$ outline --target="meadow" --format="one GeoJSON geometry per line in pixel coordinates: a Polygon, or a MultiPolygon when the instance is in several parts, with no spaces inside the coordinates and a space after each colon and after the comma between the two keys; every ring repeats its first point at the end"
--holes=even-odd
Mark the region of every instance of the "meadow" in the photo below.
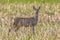
{"type": "Polygon", "coordinates": [[[16,3],[14,2],[21,3],[32,3],[36,1],[37,3],[41,2],[40,3],[48,2],[46,3],[59,3],[60,1],[60,0],[0,0],[0,3],[8,3],[6,2],[12,3],[16,3]]]}
{"type": "Polygon", "coordinates": [[[60,40],[60,2],[59,4],[60,0],[51,0],[53,1],[49,0],[37,0],[33,1],[35,0],[29,0],[31,1],[27,0],[26,1],[24,0],[16,0],[18,1],[12,0],[14,1],[10,0],[0,0],[0,40],[60,40]],[[27,17],[31,17],[35,16],[35,11],[33,9],[33,5],[38,8],[40,5],[41,9],[39,10],[38,21],[38,22],[36,26],[33,28],[35,28],[34,32],[35,30],[35,35],[32,34],[32,28],[30,27],[21,27],[18,31],[18,38],[16,35],[14,31],[13,30],[15,29],[12,29],[12,30],[9,34],[8,36],[8,32],[9,28],[13,28],[14,18],[17,17],[21,17],[26,18],[27,17]]]}

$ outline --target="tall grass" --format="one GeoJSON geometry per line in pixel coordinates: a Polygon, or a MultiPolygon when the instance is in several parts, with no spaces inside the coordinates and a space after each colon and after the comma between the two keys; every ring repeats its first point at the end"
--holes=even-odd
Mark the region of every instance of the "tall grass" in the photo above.
{"type": "Polygon", "coordinates": [[[60,1],[60,0],[0,0],[0,3],[16,3],[14,2],[21,3],[31,3],[35,2],[40,3],[46,3],[44,2],[51,3],[59,3],[60,1]]]}
{"type": "Polygon", "coordinates": [[[58,3],[59,4],[54,4],[44,3],[46,4],[43,3],[39,4],[41,3],[38,4],[34,3],[28,4],[30,3],[26,4],[21,3],[23,4],[15,3],[11,3],[9,4],[0,4],[0,40],[56,40],[60,39],[60,4],[58,3]],[[35,35],[32,35],[32,28],[30,27],[21,27],[18,31],[18,38],[16,35],[14,31],[13,30],[13,29],[12,30],[9,34],[9,36],[8,36],[8,32],[9,28],[11,28],[15,27],[13,26],[14,18],[17,17],[31,17],[35,15],[35,13],[32,7],[33,5],[37,7],[41,6],[41,7],[38,17],[39,15],[38,20],[39,18],[38,23],[34,28],[35,28],[35,35]],[[49,22],[48,20],[49,18],[49,22]],[[52,19],[51,20],[51,18],[52,18],[52,19]],[[57,20],[56,21],[56,19],[57,19],[57,20]]]}

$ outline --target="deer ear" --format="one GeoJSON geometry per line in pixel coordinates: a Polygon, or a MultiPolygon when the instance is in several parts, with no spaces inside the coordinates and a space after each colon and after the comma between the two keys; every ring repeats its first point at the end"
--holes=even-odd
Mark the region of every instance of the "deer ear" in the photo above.
{"type": "Polygon", "coordinates": [[[40,10],[40,5],[39,8],[40,10]]]}
{"type": "Polygon", "coordinates": [[[33,9],[36,10],[35,6],[33,6],[33,9]]]}

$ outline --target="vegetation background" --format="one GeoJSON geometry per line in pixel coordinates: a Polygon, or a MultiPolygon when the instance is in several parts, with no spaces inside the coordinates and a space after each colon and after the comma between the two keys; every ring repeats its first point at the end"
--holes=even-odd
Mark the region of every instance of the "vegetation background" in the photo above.
{"type": "Polygon", "coordinates": [[[60,40],[60,0],[0,0],[0,40],[60,40]],[[26,27],[22,27],[20,28],[18,34],[18,38],[16,35],[14,31],[13,30],[13,29],[12,30],[9,34],[8,36],[8,32],[9,28],[14,28],[13,27],[14,18],[17,17],[31,17],[35,15],[35,13],[32,7],[33,7],[33,5],[37,7],[39,7],[40,5],[41,8],[39,12],[39,13],[38,17],[39,15],[38,20],[39,18],[37,25],[33,28],[35,28],[35,35],[32,35],[32,28],[31,27],[27,27],[26,29],[26,27]]]}

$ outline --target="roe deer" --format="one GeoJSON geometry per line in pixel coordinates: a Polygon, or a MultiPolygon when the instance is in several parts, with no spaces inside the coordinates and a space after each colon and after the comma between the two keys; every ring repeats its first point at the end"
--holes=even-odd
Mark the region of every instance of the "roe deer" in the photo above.
{"type": "MultiPolygon", "coordinates": [[[[34,34],[34,27],[37,23],[38,19],[38,14],[40,7],[39,8],[35,8],[35,6],[33,6],[33,8],[36,12],[34,17],[27,18],[23,18],[17,17],[14,19],[14,25],[13,23],[14,27],[16,33],[20,27],[25,26],[26,27],[31,26],[34,34]]],[[[12,29],[9,29],[9,33],[10,31],[12,29]]]]}

